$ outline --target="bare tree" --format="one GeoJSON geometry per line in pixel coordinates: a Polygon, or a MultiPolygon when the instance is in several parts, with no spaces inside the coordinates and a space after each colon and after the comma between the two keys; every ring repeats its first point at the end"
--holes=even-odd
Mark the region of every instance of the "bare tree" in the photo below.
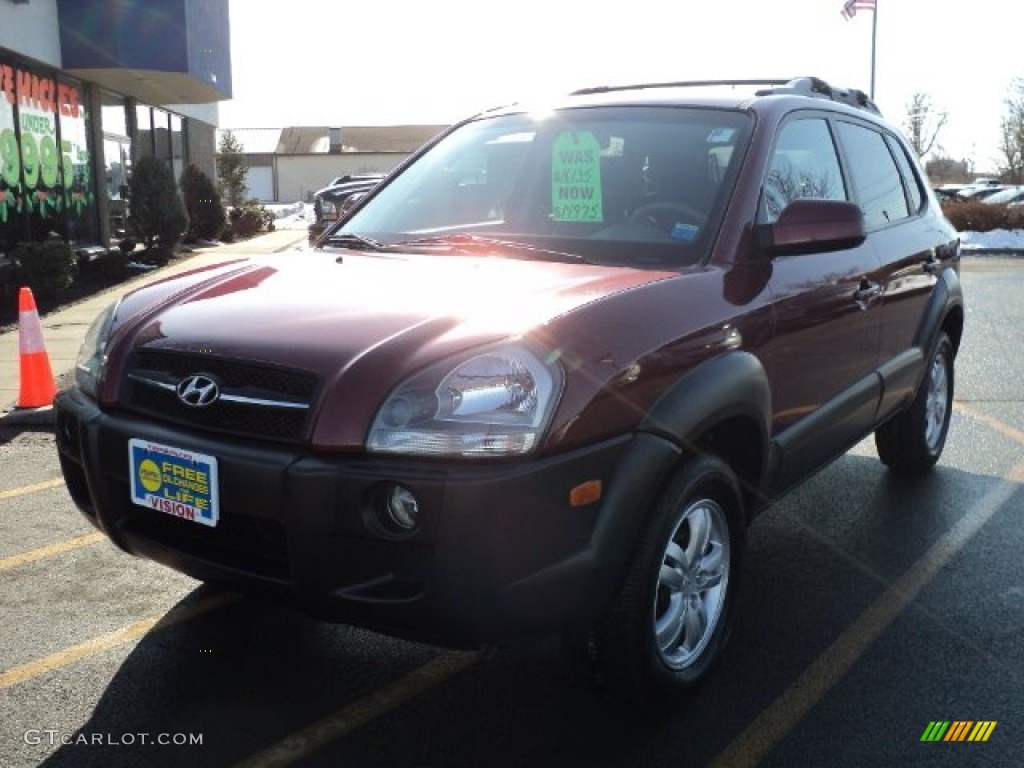
{"type": "Polygon", "coordinates": [[[797,171],[787,162],[784,167],[774,169],[770,172],[766,186],[766,207],[772,221],[777,220],[785,206],[794,200],[802,198],[827,199],[838,199],[842,197],[840,187],[827,171],[817,176],[807,171],[797,171]]]}
{"type": "Polygon", "coordinates": [[[1017,76],[1012,80],[1007,98],[1004,103],[1005,111],[1001,122],[1000,147],[1003,157],[999,170],[1003,178],[1012,183],[1021,184],[1024,177],[1024,77],[1017,76]]]}
{"type": "Polygon", "coordinates": [[[967,183],[971,181],[973,169],[971,163],[967,159],[957,160],[944,155],[934,154],[925,165],[925,170],[930,180],[935,184],[939,185],[949,183],[967,183]]]}
{"type": "Polygon", "coordinates": [[[936,143],[939,134],[948,121],[948,113],[935,107],[930,96],[922,92],[915,92],[908,103],[905,127],[909,142],[919,158],[923,157],[936,147],[936,143]]]}

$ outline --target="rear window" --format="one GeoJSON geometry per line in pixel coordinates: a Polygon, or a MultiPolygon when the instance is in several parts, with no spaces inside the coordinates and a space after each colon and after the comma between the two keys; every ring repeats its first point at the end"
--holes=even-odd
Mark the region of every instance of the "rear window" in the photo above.
{"type": "Polygon", "coordinates": [[[904,180],[911,213],[917,213],[921,208],[924,201],[923,183],[915,170],[905,147],[890,135],[888,141],[904,180]]]}
{"type": "Polygon", "coordinates": [[[866,227],[871,231],[908,217],[910,212],[901,176],[895,161],[881,132],[857,124],[838,122],[838,133],[852,164],[850,170],[856,199],[864,214],[866,227]]]}

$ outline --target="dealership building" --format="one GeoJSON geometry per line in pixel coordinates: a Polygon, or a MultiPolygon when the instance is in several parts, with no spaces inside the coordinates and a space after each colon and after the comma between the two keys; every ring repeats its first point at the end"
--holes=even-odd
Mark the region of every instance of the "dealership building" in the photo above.
{"type": "Polygon", "coordinates": [[[46,239],[56,233],[83,256],[106,250],[123,235],[128,207],[128,181],[133,163],[148,155],[164,159],[177,178],[190,162],[215,179],[217,103],[231,98],[231,66],[228,0],[0,0],[0,258],[21,241],[46,239]]]}

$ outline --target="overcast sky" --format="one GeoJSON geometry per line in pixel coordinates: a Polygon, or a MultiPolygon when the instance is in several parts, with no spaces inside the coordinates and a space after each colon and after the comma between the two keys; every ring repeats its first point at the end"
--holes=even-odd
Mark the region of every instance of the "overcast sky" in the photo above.
{"type": "MultiPolygon", "coordinates": [[[[446,124],[488,107],[590,85],[664,80],[819,76],[837,85],[871,90],[872,12],[861,10],[849,21],[840,14],[844,0],[629,0],[621,3],[524,0],[509,4],[483,3],[478,0],[377,0],[361,3],[332,0],[230,0],[233,100],[220,104],[221,128],[327,125],[446,124]]],[[[885,115],[902,125],[912,93],[923,92],[949,117],[939,140],[949,156],[974,159],[978,170],[994,169],[1004,102],[1012,78],[1024,75],[1021,47],[1024,6],[1016,0],[878,0],[875,98],[885,115]]]]}

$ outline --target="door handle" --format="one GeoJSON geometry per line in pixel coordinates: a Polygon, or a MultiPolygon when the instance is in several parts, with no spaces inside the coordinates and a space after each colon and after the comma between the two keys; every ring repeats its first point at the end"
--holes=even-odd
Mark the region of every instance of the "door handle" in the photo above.
{"type": "Polygon", "coordinates": [[[855,301],[862,304],[868,303],[878,297],[881,293],[882,288],[880,284],[869,281],[864,277],[860,283],[858,290],[854,294],[855,301]]]}

